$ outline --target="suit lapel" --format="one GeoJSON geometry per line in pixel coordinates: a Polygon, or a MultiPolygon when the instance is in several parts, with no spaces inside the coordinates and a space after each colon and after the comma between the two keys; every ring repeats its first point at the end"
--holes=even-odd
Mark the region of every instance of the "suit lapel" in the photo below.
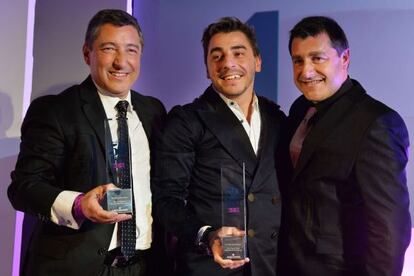
{"type": "Polygon", "coordinates": [[[268,173],[262,171],[264,168],[268,169],[267,164],[261,161],[265,159],[265,155],[271,154],[273,148],[271,146],[271,139],[270,134],[276,130],[271,129],[270,123],[271,119],[267,115],[267,107],[262,99],[259,96],[259,103],[261,122],[260,138],[259,142],[258,157],[257,169],[253,178],[252,184],[250,188],[259,184],[260,184],[262,177],[260,176],[264,176],[268,173]]]}
{"type": "Polygon", "coordinates": [[[80,93],[80,97],[84,104],[83,104],[82,108],[84,113],[92,128],[95,132],[99,142],[102,150],[105,151],[105,123],[106,115],[98,94],[97,89],[93,83],[90,75],[81,85],[80,93]]]}
{"type": "Polygon", "coordinates": [[[139,118],[142,123],[145,132],[148,140],[150,141],[151,136],[152,132],[151,123],[151,115],[152,113],[149,106],[144,103],[140,97],[142,97],[135,92],[131,91],[131,99],[133,107],[139,118]]]}
{"type": "Polygon", "coordinates": [[[206,126],[215,136],[225,149],[239,164],[242,168],[243,161],[245,164],[246,172],[253,176],[255,169],[257,160],[249,139],[243,127],[231,110],[226,105],[217,93],[210,87],[209,87],[199,100],[202,102],[206,102],[207,108],[198,111],[199,116],[206,126]]]}
{"type": "MultiPolygon", "coordinates": [[[[97,89],[94,85],[90,77],[88,77],[81,85],[81,89],[80,98],[83,100],[84,104],[82,108],[91,126],[94,130],[96,134],[101,145],[102,149],[105,149],[105,124],[106,114],[98,94],[97,89]]],[[[143,127],[148,138],[149,139],[151,135],[151,112],[149,109],[149,107],[144,104],[137,93],[131,91],[131,99],[133,108],[137,113],[139,118],[143,125],[143,127]]]]}
{"type": "Polygon", "coordinates": [[[271,165],[275,159],[276,155],[276,145],[278,145],[280,137],[280,130],[282,123],[283,115],[279,113],[278,108],[276,105],[268,103],[268,101],[261,97],[259,97],[259,101],[261,120],[261,131],[260,136],[258,158],[258,162],[255,174],[252,182],[251,189],[260,189],[262,183],[264,184],[269,175],[274,172],[275,168],[271,165]]]}
{"type": "Polygon", "coordinates": [[[307,136],[304,142],[302,147],[302,151],[296,168],[293,177],[293,182],[300,172],[305,168],[307,164],[310,160],[317,146],[321,144],[324,140],[339,124],[342,118],[346,117],[354,105],[352,98],[353,96],[357,96],[364,92],[357,87],[351,90],[346,92],[343,96],[334,103],[318,122],[311,130],[307,136]]]}

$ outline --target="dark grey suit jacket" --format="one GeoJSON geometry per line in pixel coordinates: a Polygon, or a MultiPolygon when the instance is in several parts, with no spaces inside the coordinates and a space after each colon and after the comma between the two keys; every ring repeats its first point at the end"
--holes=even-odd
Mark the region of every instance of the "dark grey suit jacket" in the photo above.
{"type": "MultiPolygon", "coordinates": [[[[58,95],[41,97],[32,102],[22,125],[20,152],[15,169],[11,174],[12,182],[8,189],[8,195],[13,207],[28,214],[35,215],[38,219],[30,244],[22,275],[95,275],[101,266],[111,239],[114,225],[103,225],[85,221],[80,230],[73,230],[64,226],[58,226],[50,221],[51,207],[58,194],[64,190],[87,192],[97,186],[108,182],[105,158],[104,120],[106,116],[103,107],[91,78],[89,76],[82,84],[73,86],[58,95]]],[[[154,98],[140,95],[136,92],[131,92],[132,104],[142,122],[152,150],[154,138],[160,130],[165,116],[165,110],[161,102],[154,98]]]]}
{"type": "MultiPolygon", "coordinates": [[[[411,227],[405,169],[407,163],[408,133],[402,118],[393,110],[369,96],[358,82],[352,80],[351,86],[327,111],[314,125],[304,142],[301,155],[291,181],[287,188],[288,196],[286,203],[286,224],[289,228],[287,237],[289,255],[285,258],[290,265],[286,275],[387,275],[391,276],[400,275],[403,266],[404,254],[410,240],[411,227]]],[[[292,105],[289,116],[289,121],[293,132],[301,121],[309,104],[302,95],[292,105]]]]}
{"type": "Polygon", "coordinates": [[[275,168],[276,164],[275,159],[281,125],[285,117],[277,105],[259,96],[259,103],[262,123],[258,157],[255,155],[248,137],[242,125],[215,91],[210,86],[202,96],[190,104],[173,108],[168,116],[166,127],[157,151],[156,173],[153,191],[155,199],[154,211],[158,220],[170,231],[178,236],[178,275],[243,275],[243,269],[251,269],[251,275],[264,276],[275,275],[278,235],[280,221],[281,203],[277,177],[275,168]],[[222,269],[214,262],[212,257],[198,251],[195,244],[197,232],[202,226],[207,225],[218,228],[222,225],[220,170],[222,165],[239,167],[239,171],[235,177],[241,178],[241,169],[244,161],[246,169],[246,180],[247,194],[251,194],[247,203],[247,228],[250,234],[248,238],[248,254],[251,261],[249,265],[236,271],[222,269]]]}

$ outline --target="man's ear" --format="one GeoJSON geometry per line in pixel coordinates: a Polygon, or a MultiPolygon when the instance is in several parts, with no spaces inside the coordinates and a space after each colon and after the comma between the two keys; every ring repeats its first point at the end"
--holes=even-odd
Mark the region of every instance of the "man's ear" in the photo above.
{"type": "Polygon", "coordinates": [[[342,63],[343,65],[343,69],[347,70],[349,68],[350,60],[350,53],[349,49],[350,48],[346,49],[342,52],[341,57],[342,63]]]}
{"type": "Polygon", "coordinates": [[[261,70],[262,60],[260,55],[259,55],[255,57],[255,72],[261,72],[261,70]]]}
{"type": "Polygon", "coordinates": [[[86,44],[87,43],[85,43],[82,48],[84,60],[87,65],[90,65],[90,57],[89,59],[90,50],[86,44]]]}
{"type": "Polygon", "coordinates": [[[206,75],[207,79],[211,79],[209,75],[209,72],[206,64],[206,75]]]}

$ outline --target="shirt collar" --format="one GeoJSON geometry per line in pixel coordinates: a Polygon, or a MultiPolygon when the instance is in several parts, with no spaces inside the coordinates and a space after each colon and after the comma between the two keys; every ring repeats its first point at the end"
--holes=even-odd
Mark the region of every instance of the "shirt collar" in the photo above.
{"type": "Polygon", "coordinates": [[[326,111],[330,106],[334,103],[347,91],[352,88],[352,82],[350,78],[348,76],[339,89],[333,95],[326,99],[322,101],[315,104],[314,105],[316,108],[318,112],[318,113],[326,111]]]}
{"type": "Polygon", "coordinates": [[[126,98],[122,99],[113,96],[109,96],[110,94],[95,84],[97,88],[98,94],[100,98],[106,112],[110,111],[112,113],[116,113],[115,105],[121,100],[125,100],[129,103],[128,107],[127,112],[132,112],[132,109],[131,94],[129,90],[126,98]]]}
{"type": "Polygon", "coordinates": [[[351,89],[353,85],[352,80],[348,77],[337,91],[336,93],[335,93],[330,97],[320,102],[316,103],[316,104],[310,101],[307,101],[309,107],[314,105],[317,111],[315,115],[309,120],[309,124],[314,124],[318,122],[324,115],[333,104],[344,95],[347,91],[351,89]]]}
{"type": "MultiPolygon", "coordinates": [[[[238,104],[235,101],[228,98],[226,96],[219,92],[212,86],[213,89],[220,97],[226,104],[228,107],[233,108],[239,108],[238,104]]],[[[253,100],[252,105],[254,110],[257,111],[259,110],[259,106],[257,94],[253,93],[253,100]]]]}

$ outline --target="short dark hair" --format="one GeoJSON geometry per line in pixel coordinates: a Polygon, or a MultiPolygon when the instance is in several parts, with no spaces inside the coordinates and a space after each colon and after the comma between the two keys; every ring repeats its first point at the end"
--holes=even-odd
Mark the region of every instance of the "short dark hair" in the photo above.
{"type": "Polygon", "coordinates": [[[111,24],[118,27],[127,26],[133,26],[137,31],[140,39],[141,47],[145,46],[144,45],[143,35],[137,19],[123,10],[111,9],[102,10],[95,14],[89,22],[85,36],[85,43],[88,48],[91,49],[93,44],[97,37],[99,33],[101,26],[107,24],[111,24]]]}
{"type": "Polygon", "coordinates": [[[218,21],[211,24],[205,29],[203,34],[202,41],[204,53],[204,61],[206,62],[207,59],[209,42],[214,35],[220,33],[228,33],[232,32],[239,31],[246,35],[247,38],[250,43],[253,50],[255,57],[260,55],[259,47],[258,46],[254,29],[249,25],[240,21],[237,17],[223,17],[218,21]]]}
{"type": "Polygon", "coordinates": [[[349,48],[349,44],[344,31],[343,30],[336,21],[331,18],[322,16],[313,16],[309,17],[306,17],[296,24],[290,32],[289,47],[289,51],[291,55],[291,50],[292,42],[294,38],[300,38],[304,39],[310,36],[314,37],[322,33],[326,33],[329,37],[331,42],[331,46],[337,51],[338,55],[342,55],[343,51],[349,48]]]}

